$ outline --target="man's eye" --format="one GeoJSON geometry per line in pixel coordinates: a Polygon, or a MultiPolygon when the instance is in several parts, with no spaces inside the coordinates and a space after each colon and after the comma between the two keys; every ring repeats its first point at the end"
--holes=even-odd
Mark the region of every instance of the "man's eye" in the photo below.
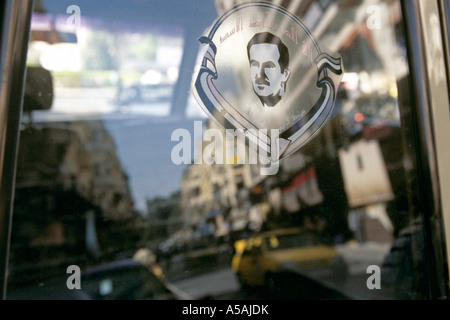
{"type": "Polygon", "coordinates": [[[259,63],[255,61],[252,61],[250,65],[253,67],[258,67],[259,65],[259,63]]]}

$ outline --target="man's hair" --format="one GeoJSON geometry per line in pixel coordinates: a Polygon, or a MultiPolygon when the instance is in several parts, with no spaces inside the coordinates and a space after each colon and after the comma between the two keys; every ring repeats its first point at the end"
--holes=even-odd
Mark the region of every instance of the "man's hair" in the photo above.
{"type": "Polygon", "coordinates": [[[258,33],[253,36],[249,41],[247,45],[247,53],[249,61],[250,59],[250,49],[253,45],[258,44],[273,44],[277,45],[280,53],[279,62],[282,73],[289,65],[289,54],[288,49],[278,36],[268,32],[261,32],[263,33],[258,33]]]}

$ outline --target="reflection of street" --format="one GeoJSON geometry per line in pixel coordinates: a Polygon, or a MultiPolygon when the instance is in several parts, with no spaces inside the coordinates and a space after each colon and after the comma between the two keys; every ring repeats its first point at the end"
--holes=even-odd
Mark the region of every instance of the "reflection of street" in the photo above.
{"type": "Polygon", "coordinates": [[[210,273],[230,268],[232,255],[227,244],[219,247],[210,248],[172,255],[171,257],[164,258],[159,261],[160,266],[162,267],[165,275],[171,283],[178,283],[182,281],[195,278],[210,273]]]}
{"type": "Polygon", "coordinates": [[[119,116],[125,118],[125,115],[133,116],[166,116],[171,109],[167,102],[152,102],[130,103],[119,105],[116,100],[116,89],[112,87],[110,88],[72,88],[56,87],[53,103],[51,109],[44,112],[35,112],[34,116],[36,120],[47,121],[54,118],[60,120],[91,119],[95,117],[107,118],[115,117],[119,111],[119,116]]]}
{"type": "Polygon", "coordinates": [[[275,296],[263,288],[241,289],[235,275],[231,268],[224,268],[173,283],[179,288],[191,295],[196,299],[231,300],[270,300],[284,299],[286,300],[295,299],[340,300],[355,299],[360,300],[377,299],[377,295],[382,300],[382,294],[376,291],[369,290],[366,285],[368,275],[362,274],[355,275],[347,279],[341,288],[343,292],[341,293],[325,286],[292,276],[288,279],[293,287],[282,292],[275,296]]]}
{"type": "Polygon", "coordinates": [[[371,274],[367,273],[367,267],[374,264],[380,265],[389,247],[385,246],[373,245],[360,246],[353,244],[339,248],[350,264],[350,274],[345,280],[323,279],[319,281],[314,281],[305,278],[294,272],[285,274],[280,278],[283,284],[281,291],[274,293],[265,288],[258,287],[242,289],[233,271],[230,267],[231,259],[231,254],[224,245],[215,251],[209,250],[209,254],[201,255],[197,254],[192,259],[188,257],[193,253],[173,255],[170,260],[164,259],[160,263],[168,280],[179,288],[186,292],[196,299],[231,300],[266,300],[281,299],[288,300],[293,299],[344,300],[348,299],[355,300],[386,299],[391,294],[385,288],[370,290],[367,286],[367,280],[371,274]]]}
{"type": "Polygon", "coordinates": [[[55,91],[54,101],[50,113],[63,113],[72,115],[93,114],[101,114],[113,112],[116,108],[114,105],[115,88],[58,88],[55,91]]]}

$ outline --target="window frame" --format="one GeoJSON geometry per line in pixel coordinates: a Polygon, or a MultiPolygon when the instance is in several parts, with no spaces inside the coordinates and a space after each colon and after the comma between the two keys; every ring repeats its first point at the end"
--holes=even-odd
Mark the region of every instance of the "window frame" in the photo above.
{"type": "MultiPolygon", "coordinates": [[[[430,30],[429,20],[432,14],[440,16],[438,0],[427,1],[421,0],[404,0],[402,4],[410,73],[409,77],[411,90],[413,138],[416,142],[417,166],[420,183],[416,184],[416,194],[420,197],[417,210],[422,213],[425,238],[424,250],[427,269],[426,279],[429,285],[426,295],[430,299],[448,299],[448,282],[449,272],[447,264],[449,255],[450,233],[450,208],[449,199],[444,196],[450,192],[450,186],[448,182],[450,175],[449,169],[445,167],[445,163],[450,163],[450,156],[444,139],[450,137],[449,96],[444,94],[437,94],[440,86],[448,86],[448,79],[443,80],[441,84],[434,83],[428,67],[435,62],[427,59],[427,53],[430,49],[431,44],[425,40],[425,36],[430,30]]],[[[439,30],[443,30],[442,24],[439,30]]]]}
{"type": "Polygon", "coordinates": [[[2,81],[0,89],[0,172],[1,176],[0,181],[1,185],[0,200],[0,286],[3,300],[6,296],[7,269],[9,252],[10,230],[12,218],[12,207],[14,195],[14,187],[16,163],[16,158],[18,150],[19,130],[23,98],[26,67],[26,60],[33,4],[32,0],[17,1],[7,0],[0,5],[0,15],[1,22],[0,29],[0,74],[2,81]]]}

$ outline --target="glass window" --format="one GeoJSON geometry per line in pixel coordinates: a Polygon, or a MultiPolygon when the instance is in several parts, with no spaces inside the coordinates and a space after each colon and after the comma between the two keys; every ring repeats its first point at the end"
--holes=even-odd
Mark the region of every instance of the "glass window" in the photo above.
{"type": "MultiPolygon", "coordinates": [[[[419,299],[427,297],[427,281],[425,277],[423,217],[416,207],[418,178],[416,147],[412,132],[413,103],[411,95],[406,42],[400,1],[274,1],[302,22],[320,46],[341,55],[344,69],[332,114],[312,138],[282,162],[276,175],[262,175],[258,164],[251,163],[237,144],[215,139],[221,146],[212,150],[213,139],[203,133],[221,127],[209,118],[191,92],[206,49],[198,40],[217,19],[245,1],[145,1],[77,1],[39,0],[34,7],[27,64],[30,78],[37,69],[52,77],[47,94],[52,106],[42,107],[34,101],[26,102],[21,124],[8,277],[8,296],[17,299],[33,297],[50,300],[56,292],[70,293],[68,282],[76,283],[76,273],[68,273],[68,266],[80,267],[82,280],[88,278],[83,271],[103,264],[127,260],[140,261],[155,277],[147,279],[138,267],[124,268],[118,262],[90,282],[80,282],[83,297],[93,299],[124,299],[121,293],[132,289],[131,297],[148,299],[144,294],[156,290],[165,300],[175,298],[160,287],[177,288],[196,300],[210,294],[213,299],[277,299],[279,291],[255,292],[252,282],[274,287],[272,277],[269,284],[264,263],[240,262],[245,243],[238,240],[251,239],[264,232],[295,227],[320,240],[310,251],[299,250],[289,255],[273,255],[279,268],[294,275],[302,271],[302,265],[327,267],[307,275],[320,288],[320,299],[334,299],[336,291],[349,299],[419,299]],[[230,162],[214,162],[228,147],[234,152],[230,162]],[[50,290],[39,289],[44,282],[52,286],[50,290]],[[218,281],[202,281],[209,276],[218,281]],[[336,276],[346,270],[344,278],[336,276]]],[[[291,245],[291,238],[267,238],[269,249],[291,245]]],[[[241,75],[225,72],[231,91],[240,89],[241,75]]],[[[288,83],[304,95],[310,77],[288,83]]],[[[303,54],[308,57],[310,46],[304,45],[303,54]]],[[[301,237],[302,245],[309,245],[309,240],[301,237]]]]}

